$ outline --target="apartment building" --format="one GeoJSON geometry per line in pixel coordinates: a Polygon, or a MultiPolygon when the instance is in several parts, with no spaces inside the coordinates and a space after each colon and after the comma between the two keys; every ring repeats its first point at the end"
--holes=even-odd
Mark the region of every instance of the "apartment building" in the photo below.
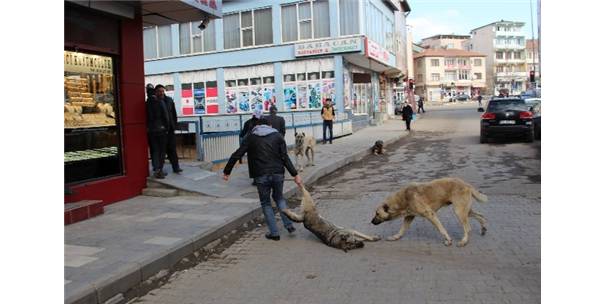
{"type": "Polygon", "coordinates": [[[468,35],[455,35],[453,34],[449,35],[445,35],[442,34],[422,39],[421,43],[421,47],[434,49],[440,48],[447,49],[464,49],[464,43],[471,37],[468,35]]]}
{"type": "Polygon", "coordinates": [[[146,82],[168,84],[169,94],[173,95],[179,116],[238,114],[251,113],[254,108],[268,109],[274,103],[279,110],[295,112],[319,110],[327,97],[332,99],[339,113],[348,113],[369,123],[379,114],[392,112],[395,83],[408,76],[406,56],[412,56],[411,51],[407,51],[406,16],[410,10],[407,1],[391,0],[366,0],[362,1],[330,0],[295,1],[290,0],[260,0],[256,1],[223,1],[223,18],[210,21],[205,30],[200,30],[197,23],[186,23],[144,28],[146,82]]]}
{"type": "Polygon", "coordinates": [[[489,93],[496,94],[502,89],[507,89],[510,94],[520,94],[526,90],[527,74],[526,61],[526,41],[524,33],[522,32],[523,22],[506,21],[502,20],[471,30],[471,37],[465,45],[467,50],[481,53],[486,55],[486,67],[487,71],[486,80],[486,85],[489,93]]]}
{"type": "Polygon", "coordinates": [[[449,97],[455,96],[458,94],[465,94],[474,97],[479,94],[483,94],[486,87],[486,56],[476,52],[454,49],[427,49],[414,55],[415,79],[415,94],[422,96],[429,102],[447,101],[449,97]]]}

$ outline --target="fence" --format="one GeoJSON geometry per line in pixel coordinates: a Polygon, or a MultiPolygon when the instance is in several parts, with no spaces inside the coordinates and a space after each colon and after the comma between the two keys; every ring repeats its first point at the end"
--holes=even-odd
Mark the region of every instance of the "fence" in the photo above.
{"type": "MultiPolygon", "coordinates": [[[[221,162],[227,160],[232,153],[239,147],[239,134],[245,121],[251,118],[251,113],[246,113],[242,114],[206,115],[179,117],[179,130],[175,133],[180,134],[196,134],[196,151],[198,160],[210,162],[221,162]]],[[[302,132],[307,135],[311,135],[317,140],[322,140],[323,122],[319,110],[310,110],[308,111],[286,112],[279,113],[277,114],[285,119],[286,131],[285,137],[287,146],[293,146],[295,141],[294,136],[295,132],[302,132]]],[[[352,134],[352,121],[349,113],[337,113],[335,121],[333,125],[333,136],[336,137],[352,134]]]]}

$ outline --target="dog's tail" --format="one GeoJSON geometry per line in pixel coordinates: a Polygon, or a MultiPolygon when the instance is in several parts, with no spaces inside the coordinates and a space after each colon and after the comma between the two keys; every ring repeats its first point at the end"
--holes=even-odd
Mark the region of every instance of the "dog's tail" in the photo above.
{"type": "Polygon", "coordinates": [[[472,195],[477,201],[482,202],[484,203],[488,201],[488,197],[485,195],[481,193],[472,186],[471,185],[469,186],[471,191],[472,195]]]}

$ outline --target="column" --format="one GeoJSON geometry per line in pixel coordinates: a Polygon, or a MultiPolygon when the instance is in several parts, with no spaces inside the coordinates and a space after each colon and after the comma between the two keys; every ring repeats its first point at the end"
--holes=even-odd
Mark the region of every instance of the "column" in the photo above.
{"type": "Polygon", "coordinates": [[[274,64],[274,77],[275,83],[274,83],[276,98],[276,105],[279,111],[284,111],[285,109],[284,96],[283,81],[282,62],[277,62],[275,63],[274,64]]]}
{"type": "Polygon", "coordinates": [[[335,98],[336,108],[339,113],[344,113],[344,82],[343,55],[338,55],[334,57],[334,62],[335,84],[335,98]]]}
{"type": "Polygon", "coordinates": [[[277,3],[272,5],[272,22],[273,40],[273,44],[277,45],[282,43],[281,32],[281,7],[279,3],[277,3]]]}
{"type": "Polygon", "coordinates": [[[219,114],[225,114],[226,112],[226,104],[225,85],[224,68],[219,68],[217,69],[216,70],[216,74],[217,84],[218,96],[217,100],[219,108],[219,114]]]}

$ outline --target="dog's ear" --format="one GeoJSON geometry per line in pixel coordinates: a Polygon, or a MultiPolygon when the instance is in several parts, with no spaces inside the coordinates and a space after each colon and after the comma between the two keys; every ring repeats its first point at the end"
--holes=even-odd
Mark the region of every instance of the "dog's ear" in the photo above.
{"type": "Polygon", "coordinates": [[[386,204],[385,204],[382,206],[384,211],[387,213],[389,210],[389,206],[386,204]]]}
{"type": "Polygon", "coordinates": [[[304,132],[301,134],[305,137],[306,136],[304,132]]]}

